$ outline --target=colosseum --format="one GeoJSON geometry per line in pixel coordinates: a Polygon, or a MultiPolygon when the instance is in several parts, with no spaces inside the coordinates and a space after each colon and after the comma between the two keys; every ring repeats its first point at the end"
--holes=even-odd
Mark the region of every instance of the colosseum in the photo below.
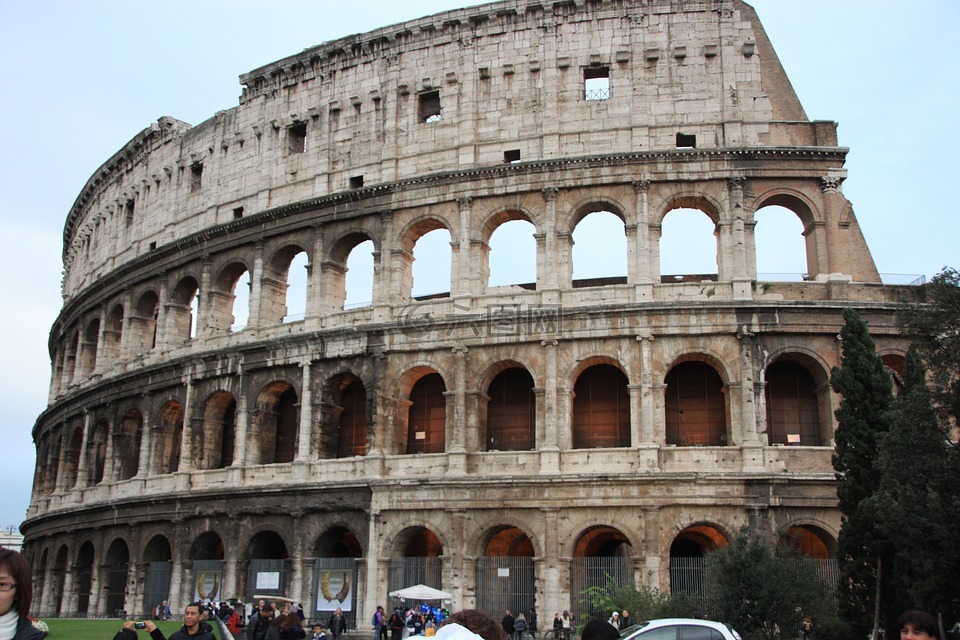
{"type": "Polygon", "coordinates": [[[847,172],[834,121],[809,121],[753,9],[741,0],[507,0],[439,14],[325,43],[241,75],[239,104],[196,126],[165,116],[135,136],[90,177],[67,216],[63,236],[63,308],[50,332],[50,402],[33,427],[39,461],[24,533],[37,584],[35,610],[44,615],[103,615],[120,610],[143,613],[165,598],[176,612],[193,599],[281,595],[302,602],[311,617],[340,606],[364,625],[393,590],[420,582],[450,592],[452,606],[537,611],[542,622],[563,608],[582,613],[581,591],[609,576],[622,583],[696,592],[704,555],[745,525],[776,540],[797,540],[806,554],[830,564],[840,524],[831,459],[837,400],[827,381],[839,357],[842,308],[855,307],[869,322],[885,364],[899,371],[906,348],[893,313],[908,287],[883,284],[841,185],[847,172]],[[800,220],[807,272],[791,280],[758,274],[756,223],[764,207],[789,209],[800,220]],[[661,246],[668,219],[709,220],[715,273],[663,273],[661,246]],[[623,271],[596,277],[575,276],[590,244],[623,271]],[[616,221],[615,234],[577,234],[599,216],[616,221]],[[445,283],[439,292],[417,289],[424,273],[445,283]]]}

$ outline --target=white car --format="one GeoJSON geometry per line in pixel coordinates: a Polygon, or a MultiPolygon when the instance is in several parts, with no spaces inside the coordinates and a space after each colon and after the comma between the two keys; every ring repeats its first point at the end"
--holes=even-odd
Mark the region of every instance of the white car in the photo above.
{"type": "Polygon", "coordinates": [[[741,635],[731,627],[723,623],[701,619],[685,618],[670,618],[647,621],[628,627],[620,632],[620,640],[741,640],[741,635]]]}

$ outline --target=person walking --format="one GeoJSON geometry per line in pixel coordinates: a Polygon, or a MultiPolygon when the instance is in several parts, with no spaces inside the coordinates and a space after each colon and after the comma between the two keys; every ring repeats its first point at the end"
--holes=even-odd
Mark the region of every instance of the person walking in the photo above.
{"type": "Polygon", "coordinates": [[[332,640],[340,640],[342,635],[346,630],[346,620],[340,607],[337,607],[333,614],[331,616],[327,624],[332,636],[332,640]]]}

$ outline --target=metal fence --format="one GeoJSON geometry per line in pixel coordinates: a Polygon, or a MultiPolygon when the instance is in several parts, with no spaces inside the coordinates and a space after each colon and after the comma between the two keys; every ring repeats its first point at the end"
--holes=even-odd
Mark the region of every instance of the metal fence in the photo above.
{"type": "MultiPolygon", "coordinates": [[[[437,557],[403,557],[405,558],[391,558],[388,571],[388,593],[419,584],[442,590],[442,560],[437,557]]],[[[399,598],[391,598],[391,608],[399,606],[400,602],[399,598]]]]}
{"type": "Polygon", "coordinates": [[[620,556],[610,557],[576,557],[572,559],[570,569],[570,601],[571,611],[577,620],[584,620],[594,614],[592,605],[584,592],[591,587],[604,587],[611,583],[619,587],[629,585],[634,583],[632,562],[629,558],[620,556]]]}
{"type": "Polygon", "coordinates": [[[477,609],[497,620],[502,618],[505,611],[509,610],[515,614],[528,611],[535,606],[536,583],[533,558],[529,557],[482,557],[477,560],[476,580],[477,609]]]}

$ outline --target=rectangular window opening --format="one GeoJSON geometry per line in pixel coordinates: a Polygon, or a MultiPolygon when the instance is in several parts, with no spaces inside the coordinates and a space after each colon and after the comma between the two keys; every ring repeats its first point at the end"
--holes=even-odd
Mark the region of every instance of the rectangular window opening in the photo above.
{"type": "Polygon", "coordinates": [[[157,245],[156,241],[149,243],[149,250],[151,250],[151,251],[156,249],[157,245]]]}
{"type": "Polygon", "coordinates": [[[288,151],[292,154],[298,154],[307,152],[307,126],[306,122],[298,122],[288,128],[288,151]]]}
{"type": "Polygon", "coordinates": [[[354,176],[349,178],[349,184],[351,189],[358,189],[364,187],[364,178],[361,174],[360,176],[354,176]]]}
{"type": "Polygon", "coordinates": [[[243,217],[244,211],[244,207],[241,206],[233,209],[233,215],[234,219],[239,219],[243,217]]]}
{"type": "Polygon", "coordinates": [[[688,135],[678,132],[676,136],[676,148],[696,148],[696,135],[692,134],[688,135]]]}
{"type": "Polygon", "coordinates": [[[419,109],[418,114],[421,122],[430,123],[441,121],[441,108],[439,91],[431,91],[419,94],[419,109]]]}
{"type": "Polygon", "coordinates": [[[586,100],[607,100],[610,96],[610,76],[608,67],[589,67],[584,69],[584,95],[586,100]]]}
{"type": "Polygon", "coordinates": [[[202,162],[197,162],[191,165],[191,191],[198,191],[202,185],[202,180],[203,166],[202,162]]]}
{"type": "Polygon", "coordinates": [[[521,153],[519,149],[510,150],[504,151],[504,163],[515,163],[521,161],[521,153]]]}
{"type": "Polygon", "coordinates": [[[126,201],[124,209],[126,219],[126,223],[128,226],[133,224],[134,218],[135,203],[133,199],[131,199],[126,201]]]}

